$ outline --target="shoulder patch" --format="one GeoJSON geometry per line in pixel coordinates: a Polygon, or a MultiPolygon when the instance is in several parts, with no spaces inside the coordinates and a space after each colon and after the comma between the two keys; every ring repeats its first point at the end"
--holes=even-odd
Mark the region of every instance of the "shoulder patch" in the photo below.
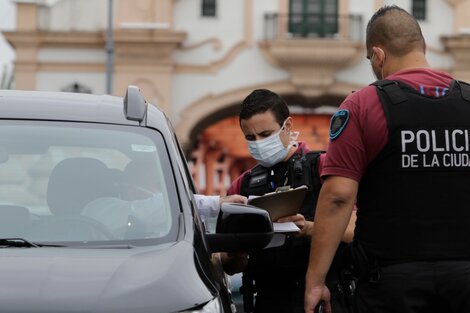
{"type": "Polygon", "coordinates": [[[330,124],[330,129],[329,134],[330,140],[333,140],[337,138],[342,132],[347,124],[347,123],[349,119],[349,111],[345,109],[343,109],[336,112],[331,119],[330,124]]]}

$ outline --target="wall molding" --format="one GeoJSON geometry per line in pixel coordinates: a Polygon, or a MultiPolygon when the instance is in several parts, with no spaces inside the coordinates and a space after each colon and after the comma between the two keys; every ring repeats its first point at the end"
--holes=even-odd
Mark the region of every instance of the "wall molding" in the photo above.
{"type": "MultiPolygon", "coordinates": [[[[230,48],[225,55],[218,59],[218,60],[203,64],[175,63],[175,73],[216,73],[229,64],[244,50],[249,48],[252,46],[253,34],[253,20],[252,22],[253,14],[253,0],[244,0],[244,24],[243,39],[230,48]]],[[[211,40],[210,38],[206,40],[211,40]]]]}

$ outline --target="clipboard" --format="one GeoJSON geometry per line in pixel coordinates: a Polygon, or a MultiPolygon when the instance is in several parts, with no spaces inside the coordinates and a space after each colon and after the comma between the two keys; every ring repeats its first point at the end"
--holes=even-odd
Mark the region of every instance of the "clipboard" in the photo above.
{"type": "Polygon", "coordinates": [[[248,204],[264,209],[268,211],[272,220],[275,221],[280,218],[285,216],[294,215],[298,213],[301,207],[303,201],[308,191],[308,187],[304,185],[294,189],[290,189],[283,191],[277,191],[270,193],[254,198],[248,199],[248,204]]]}

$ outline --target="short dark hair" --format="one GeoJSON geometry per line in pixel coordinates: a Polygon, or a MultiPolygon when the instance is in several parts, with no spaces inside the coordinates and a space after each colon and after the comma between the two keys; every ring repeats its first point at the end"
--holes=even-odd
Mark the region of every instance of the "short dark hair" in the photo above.
{"type": "Polygon", "coordinates": [[[425,53],[426,45],[418,22],[413,16],[403,9],[395,5],[391,5],[382,7],[373,15],[368,23],[366,30],[366,47],[369,53],[373,46],[381,45],[387,48],[391,54],[398,56],[402,56],[414,50],[421,50],[425,53]]]}
{"type": "Polygon", "coordinates": [[[256,89],[249,94],[244,100],[241,105],[239,116],[239,121],[248,119],[257,114],[265,112],[269,110],[273,113],[278,124],[281,126],[284,122],[290,115],[290,113],[287,105],[283,98],[277,94],[269,90],[265,89],[256,89]]]}

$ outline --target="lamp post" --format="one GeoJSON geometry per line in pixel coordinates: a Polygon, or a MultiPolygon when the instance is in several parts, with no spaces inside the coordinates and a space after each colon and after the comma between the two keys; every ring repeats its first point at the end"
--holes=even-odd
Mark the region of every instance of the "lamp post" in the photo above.
{"type": "Polygon", "coordinates": [[[113,29],[113,0],[108,0],[108,24],[107,28],[106,47],[107,60],[106,65],[106,94],[112,94],[112,77],[113,73],[114,55],[113,29]]]}

